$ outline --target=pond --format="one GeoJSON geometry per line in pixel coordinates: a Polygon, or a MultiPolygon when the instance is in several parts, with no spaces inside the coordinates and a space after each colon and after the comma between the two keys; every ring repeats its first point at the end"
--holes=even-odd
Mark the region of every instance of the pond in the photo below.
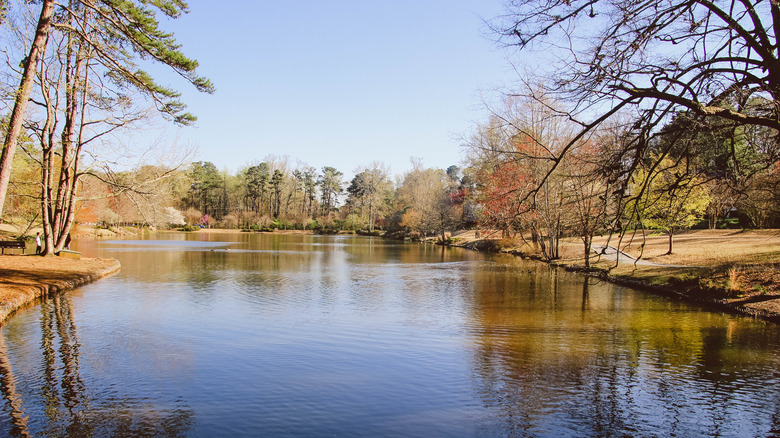
{"type": "Polygon", "coordinates": [[[87,255],[120,259],[121,273],[18,312],[0,331],[0,388],[3,396],[0,435],[65,436],[481,437],[508,436],[767,436],[780,434],[780,335],[777,325],[718,313],[515,258],[444,247],[396,243],[373,238],[342,236],[174,233],[154,235],[155,240],[75,241],[72,247],[87,255]]]}

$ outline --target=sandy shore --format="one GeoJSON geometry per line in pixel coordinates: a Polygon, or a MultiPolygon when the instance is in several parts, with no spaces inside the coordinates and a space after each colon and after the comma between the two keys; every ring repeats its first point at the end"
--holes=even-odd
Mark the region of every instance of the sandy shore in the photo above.
{"type": "Polygon", "coordinates": [[[120,271],[120,263],[115,259],[83,258],[79,260],[66,258],[16,255],[2,255],[0,259],[0,324],[4,323],[14,312],[39,298],[48,294],[73,289],[120,271]]]}

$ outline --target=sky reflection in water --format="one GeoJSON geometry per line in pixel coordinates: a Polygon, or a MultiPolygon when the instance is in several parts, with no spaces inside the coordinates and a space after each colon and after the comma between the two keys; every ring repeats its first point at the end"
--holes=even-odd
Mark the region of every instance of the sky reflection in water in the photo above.
{"type": "Polygon", "coordinates": [[[5,399],[0,416],[0,432],[13,435],[28,431],[37,436],[85,435],[158,436],[493,436],[728,435],[766,436],[779,433],[778,326],[703,310],[516,259],[445,248],[406,245],[365,238],[242,234],[218,235],[170,234],[171,241],[75,241],[74,247],[88,255],[119,258],[124,269],[117,275],[21,312],[2,328],[0,351],[0,383],[5,399]]]}

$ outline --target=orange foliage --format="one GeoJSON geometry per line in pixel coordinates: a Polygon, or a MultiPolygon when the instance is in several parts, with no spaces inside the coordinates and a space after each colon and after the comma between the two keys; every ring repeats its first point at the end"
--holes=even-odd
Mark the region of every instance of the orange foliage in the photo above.
{"type": "Polygon", "coordinates": [[[483,185],[478,201],[483,205],[481,225],[492,227],[507,231],[518,228],[520,221],[518,215],[522,207],[520,200],[529,187],[529,178],[522,165],[516,162],[507,162],[500,165],[491,172],[482,173],[479,178],[483,185]]]}

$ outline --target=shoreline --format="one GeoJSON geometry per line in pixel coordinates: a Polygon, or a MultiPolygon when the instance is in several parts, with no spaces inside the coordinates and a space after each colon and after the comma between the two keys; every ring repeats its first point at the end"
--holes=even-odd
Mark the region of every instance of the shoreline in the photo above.
{"type": "Polygon", "coordinates": [[[116,273],[121,269],[120,262],[114,259],[84,258],[78,260],[56,257],[43,257],[31,255],[0,255],[0,326],[4,325],[16,312],[39,299],[54,294],[75,289],[116,273]]]}
{"type": "MultiPolygon", "coordinates": [[[[622,269],[606,268],[610,263],[586,267],[575,260],[563,259],[549,261],[515,250],[501,250],[488,243],[494,239],[490,234],[479,236],[470,231],[454,235],[455,240],[444,245],[480,251],[506,254],[540,262],[603,281],[642,290],[662,296],[699,305],[713,310],[751,317],[780,324],[780,293],[773,286],[770,292],[757,293],[745,290],[735,296],[735,290],[729,290],[722,280],[724,270],[713,267],[691,267],[663,265],[626,268],[630,263],[622,265],[622,269]],[[665,268],[685,268],[676,271],[665,268]],[[711,280],[721,277],[720,283],[711,280]],[[475,238],[464,238],[468,233],[475,238]]],[[[74,289],[118,272],[122,268],[117,260],[83,258],[79,260],[49,257],[9,255],[0,257],[0,327],[14,313],[42,296],[74,289]]],[[[312,234],[311,230],[279,230],[275,232],[261,232],[265,234],[312,234]]],[[[199,231],[205,234],[216,233],[241,233],[241,230],[204,229],[199,231]]],[[[768,281],[774,284],[780,282],[770,275],[768,281]]],[[[770,270],[778,263],[765,263],[770,270]]]]}
{"type": "Polygon", "coordinates": [[[751,317],[780,325],[780,313],[777,309],[745,305],[752,303],[758,304],[771,300],[776,301],[772,307],[780,306],[780,297],[770,298],[766,300],[753,301],[749,299],[736,299],[720,298],[703,296],[700,290],[694,291],[675,287],[671,285],[660,285],[651,283],[638,278],[633,278],[620,275],[611,275],[599,269],[589,269],[582,266],[546,262],[538,260],[543,263],[547,263],[557,268],[561,268],[569,272],[574,272],[614,284],[633,288],[680,301],[699,305],[705,308],[732,314],[751,317]]]}
{"type": "MultiPolygon", "coordinates": [[[[759,319],[780,325],[780,293],[776,288],[780,285],[777,262],[753,264],[752,267],[763,266],[770,272],[765,282],[771,282],[771,292],[757,292],[750,288],[752,284],[743,284],[742,290],[729,290],[729,271],[722,266],[697,267],[693,266],[680,266],[650,262],[637,266],[622,260],[619,268],[614,267],[615,263],[611,261],[597,263],[598,257],[593,257],[593,264],[589,269],[574,259],[545,260],[515,249],[498,249],[489,243],[493,238],[465,238],[472,231],[453,236],[457,240],[445,245],[472,250],[505,254],[536,261],[603,281],[644,291],[676,300],[696,304],[708,309],[759,319]]],[[[741,272],[746,276],[749,272],[741,272]]],[[[743,267],[747,271],[751,268],[743,267]]]]}

